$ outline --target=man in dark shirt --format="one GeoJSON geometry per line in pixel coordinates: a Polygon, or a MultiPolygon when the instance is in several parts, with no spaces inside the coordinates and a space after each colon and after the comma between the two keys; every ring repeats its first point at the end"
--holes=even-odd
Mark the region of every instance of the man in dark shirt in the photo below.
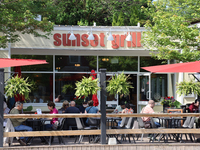
{"type": "Polygon", "coordinates": [[[70,107],[67,108],[65,112],[66,113],[80,113],[80,110],[76,107],[74,106],[76,105],[74,101],[71,101],[70,103],[70,107]]]}
{"type": "Polygon", "coordinates": [[[189,108],[188,108],[190,113],[193,113],[198,112],[200,101],[200,99],[196,99],[195,102],[190,105],[189,108]]]}
{"type": "MultiPolygon", "coordinates": [[[[75,119],[76,118],[67,118],[64,126],[64,129],[68,129],[66,130],[74,128],[75,127],[76,129],[77,125],[75,119]]],[[[70,107],[67,108],[65,112],[66,113],[80,113],[80,110],[76,107],[74,106],[76,105],[74,101],[71,101],[70,103],[70,107]]]]}

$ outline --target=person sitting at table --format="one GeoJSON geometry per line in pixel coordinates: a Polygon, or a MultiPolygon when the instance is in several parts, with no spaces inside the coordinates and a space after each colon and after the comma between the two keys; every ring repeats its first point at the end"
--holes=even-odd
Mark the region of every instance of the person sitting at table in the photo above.
{"type": "MultiPolygon", "coordinates": [[[[44,128],[45,130],[52,129],[56,129],[58,125],[58,118],[49,118],[52,119],[51,123],[50,124],[46,124],[44,128]]],[[[49,111],[50,109],[50,114],[58,114],[58,111],[55,107],[55,103],[54,102],[50,102],[47,104],[49,111]]]]}
{"type": "MultiPolygon", "coordinates": [[[[15,130],[18,131],[32,131],[34,130],[30,127],[22,124],[27,118],[12,118],[10,119],[12,123],[15,130]]],[[[10,111],[10,114],[20,114],[20,112],[23,108],[23,103],[22,103],[19,101],[15,103],[15,107],[10,111]]],[[[26,140],[28,139],[27,137],[25,141],[24,138],[25,137],[20,137],[20,139],[18,140],[20,144],[24,146],[26,145],[26,140]]]]}
{"type": "MultiPolygon", "coordinates": [[[[149,100],[148,104],[146,104],[148,105],[144,107],[141,112],[142,113],[146,114],[150,114],[155,113],[153,109],[155,105],[155,104],[154,100],[149,100]]],[[[143,122],[147,125],[148,123],[150,126],[150,117],[142,117],[143,122]]],[[[155,122],[155,125],[158,127],[162,126],[157,122],[155,122]]]]}
{"type": "Polygon", "coordinates": [[[114,113],[121,113],[124,108],[125,110],[125,104],[123,100],[121,103],[120,101],[120,105],[119,105],[115,108],[114,113]]]}
{"type": "Polygon", "coordinates": [[[81,113],[85,113],[85,109],[88,107],[88,103],[87,102],[83,102],[81,106],[80,105],[79,109],[81,113]]]}
{"type": "Polygon", "coordinates": [[[65,113],[80,113],[80,111],[76,106],[76,105],[75,101],[71,101],[70,103],[70,107],[67,108],[65,113]]]}
{"type": "Polygon", "coordinates": [[[129,114],[134,112],[132,108],[131,108],[129,103],[126,103],[125,105],[125,109],[122,110],[122,113],[129,114]]]}
{"type": "MultiPolygon", "coordinates": [[[[99,113],[99,112],[98,108],[97,108],[93,106],[93,100],[89,100],[91,101],[88,101],[88,106],[85,110],[86,115],[88,113],[99,113]]],[[[86,121],[86,125],[88,125],[88,118],[86,121]]]]}
{"type": "Polygon", "coordinates": [[[62,108],[61,108],[57,111],[60,113],[65,113],[67,108],[69,107],[69,103],[66,99],[63,103],[62,108]]]}
{"type": "Polygon", "coordinates": [[[196,99],[194,103],[190,104],[189,108],[188,109],[190,113],[194,113],[198,112],[200,101],[200,99],[196,99]]]}
{"type": "MultiPolygon", "coordinates": [[[[4,102],[4,114],[9,114],[10,110],[7,106],[6,102],[4,102]]],[[[9,119],[4,119],[3,126],[5,127],[7,123],[7,120],[9,119]]]]}
{"type": "MultiPolygon", "coordinates": [[[[129,103],[126,103],[125,105],[125,109],[122,110],[122,113],[125,114],[132,114],[133,113],[133,109],[131,108],[129,103]]],[[[120,120],[118,123],[118,126],[120,126],[121,122],[120,120]]]]}
{"type": "MultiPolygon", "coordinates": [[[[76,107],[76,103],[73,101],[70,102],[70,107],[67,108],[65,113],[80,113],[80,110],[76,107]]],[[[71,128],[69,127],[75,127],[76,126],[76,122],[74,118],[67,118],[64,125],[64,129],[68,129],[67,130],[71,128]]]]}

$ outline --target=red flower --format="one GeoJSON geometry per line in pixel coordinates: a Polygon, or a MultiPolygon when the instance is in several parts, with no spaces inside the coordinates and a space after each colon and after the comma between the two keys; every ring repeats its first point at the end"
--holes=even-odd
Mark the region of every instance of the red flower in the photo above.
{"type": "Polygon", "coordinates": [[[169,95],[167,98],[170,99],[169,95]]]}
{"type": "Polygon", "coordinates": [[[172,96],[171,98],[173,99],[175,97],[172,96]]]}

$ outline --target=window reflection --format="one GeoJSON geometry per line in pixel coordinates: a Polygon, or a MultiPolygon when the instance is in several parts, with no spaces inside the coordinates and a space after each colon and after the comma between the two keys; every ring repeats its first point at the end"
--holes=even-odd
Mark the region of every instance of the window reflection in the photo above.
{"type": "Polygon", "coordinates": [[[48,103],[48,102],[53,100],[53,74],[41,73],[22,73],[22,77],[27,78],[27,77],[29,78],[28,80],[29,82],[33,82],[31,93],[29,94],[30,98],[30,100],[25,101],[28,103],[48,103]]]}
{"type": "MultiPolygon", "coordinates": [[[[53,71],[53,56],[51,55],[14,55],[10,56],[13,58],[24,59],[32,59],[45,60],[49,63],[47,64],[31,65],[25,66],[21,66],[21,71],[53,71]]],[[[14,67],[12,67],[12,72],[14,69],[14,67]]]]}
{"type": "Polygon", "coordinates": [[[99,68],[106,68],[108,72],[109,70],[111,73],[111,71],[115,72],[120,71],[137,71],[138,69],[138,57],[128,56],[100,56],[99,59],[99,68]]]}
{"type": "Polygon", "coordinates": [[[96,56],[56,56],[55,59],[56,63],[55,61],[55,69],[57,72],[64,71],[73,71],[77,72],[79,71],[84,72],[82,71],[89,72],[93,69],[96,70],[97,63],[97,59],[96,56]]]}
{"type": "Polygon", "coordinates": [[[59,102],[64,102],[62,101],[66,100],[70,101],[74,99],[75,95],[75,87],[76,87],[75,85],[76,81],[80,81],[83,77],[83,76],[88,77],[91,75],[87,74],[80,74],[76,73],[78,74],[62,73],[58,73],[56,74],[55,83],[55,90],[56,98],[59,94],[60,95],[62,96],[62,100],[59,102]],[[64,92],[63,87],[64,86],[66,86],[66,90],[64,92]]]}

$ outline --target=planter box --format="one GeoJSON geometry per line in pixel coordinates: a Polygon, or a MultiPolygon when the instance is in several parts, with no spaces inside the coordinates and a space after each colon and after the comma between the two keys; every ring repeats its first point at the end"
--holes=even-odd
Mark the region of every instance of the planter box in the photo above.
{"type": "Polygon", "coordinates": [[[168,105],[164,104],[163,107],[163,113],[167,113],[167,109],[176,109],[176,107],[171,107],[168,105]]]}

